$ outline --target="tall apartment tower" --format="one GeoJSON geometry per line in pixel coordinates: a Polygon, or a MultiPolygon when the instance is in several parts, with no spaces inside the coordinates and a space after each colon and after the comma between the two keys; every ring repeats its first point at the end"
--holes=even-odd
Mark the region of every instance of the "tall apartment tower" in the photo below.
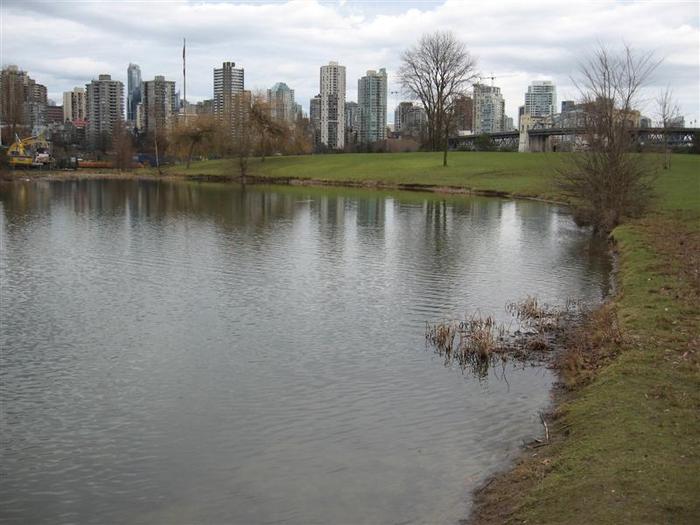
{"type": "Polygon", "coordinates": [[[138,103],[141,102],[141,86],[142,82],[140,66],[130,63],[127,70],[127,121],[136,122],[136,111],[138,103]]]}
{"type": "Polygon", "coordinates": [[[29,88],[29,98],[28,103],[30,124],[33,130],[37,127],[45,126],[47,122],[46,115],[48,103],[47,92],[46,86],[38,83],[32,83],[29,88]]]}
{"type": "Polygon", "coordinates": [[[143,130],[147,132],[163,131],[169,129],[172,125],[178,108],[176,106],[177,100],[177,96],[175,92],[175,82],[166,80],[163,76],[156,76],[154,80],[143,82],[141,95],[142,113],[141,125],[143,130]]]}
{"type": "Polygon", "coordinates": [[[0,123],[10,126],[14,129],[18,127],[28,128],[21,133],[31,132],[36,127],[45,125],[46,121],[47,93],[46,87],[37,83],[25,71],[21,70],[15,65],[10,65],[0,71],[0,123]]]}
{"type": "Polygon", "coordinates": [[[473,111],[473,117],[474,121],[472,130],[475,134],[499,132],[503,130],[505,110],[505,103],[500,88],[483,84],[474,84],[473,111]]]}
{"type": "Polygon", "coordinates": [[[214,114],[217,119],[227,122],[232,131],[235,129],[240,107],[241,97],[244,91],[244,68],[235,68],[235,62],[224,62],[221,68],[214,68],[214,114]]]}
{"type": "Polygon", "coordinates": [[[84,88],[76,87],[71,91],[63,92],[63,118],[64,122],[84,121],[86,118],[86,94],[84,88]]]}
{"type": "Polygon", "coordinates": [[[465,95],[460,95],[455,100],[453,109],[454,117],[453,117],[455,129],[459,132],[472,131],[473,121],[474,105],[472,97],[465,95]]]}
{"type": "Polygon", "coordinates": [[[321,98],[320,131],[320,142],[331,149],[343,149],[345,142],[345,109],[346,87],[346,68],[336,62],[329,62],[329,64],[320,68],[320,94],[321,98]]]}
{"type": "Polygon", "coordinates": [[[267,90],[267,98],[270,109],[271,117],[276,120],[292,123],[296,121],[296,116],[297,106],[294,99],[294,90],[290,89],[286,83],[278,82],[271,88],[267,90]]]}
{"type": "Polygon", "coordinates": [[[107,74],[101,74],[97,79],[86,85],[86,113],[87,119],[86,136],[89,143],[93,146],[97,145],[103,136],[111,139],[112,134],[119,121],[123,121],[124,115],[124,87],[122,82],[114,80],[107,74]]]}
{"type": "Polygon", "coordinates": [[[404,124],[406,120],[407,113],[414,107],[412,102],[404,101],[405,102],[400,102],[398,106],[396,106],[394,113],[394,132],[401,132],[404,124]]]}
{"type": "Polygon", "coordinates": [[[346,145],[350,145],[357,142],[359,134],[360,110],[359,106],[357,102],[350,101],[345,103],[345,137],[346,145]]]}
{"type": "Polygon", "coordinates": [[[310,99],[309,110],[309,117],[313,133],[314,148],[318,148],[321,142],[320,138],[321,120],[321,96],[320,94],[310,99]]]}
{"type": "Polygon", "coordinates": [[[358,79],[359,130],[359,143],[367,144],[386,139],[387,92],[387,78],[386,71],[383,67],[380,71],[368,70],[365,76],[358,79]]]}
{"type": "Polygon", "coordinates": [[[524,113],[536,117],[545,117],[550,116],[556,113],[557,106],[556,93],[556,86],[550,81],[534,81],[528,86],[528,90],[525,94],[525,104],[524,113]]]}
{"type": "MultiPolygon", "coordinates": [[[[0,71],[0,125],[12,127],[11,134],[17,132],[17,127],[24,127],[29,125],[28,115],[25,110],[28,95],[26,85],[31,80],[26,72],[22,71],[15,65],[9,65],[0,71]]],[[[14,136],[10,135],[9,137],[13,142],[14,136]]]]}

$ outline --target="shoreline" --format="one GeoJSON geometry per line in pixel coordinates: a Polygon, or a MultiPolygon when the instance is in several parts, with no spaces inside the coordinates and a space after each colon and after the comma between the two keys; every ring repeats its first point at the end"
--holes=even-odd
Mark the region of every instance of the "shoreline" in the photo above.
{"type": "MultiPolygon", "coordinates": [[[[580,393],[580,385],[567,386],[567,376],[566,363],[573,357],[570,342],[578,334],[586,330],[591,322],[591,318],[608,308],[613,308],[616,298],[616,269],[613,263],[610,292],[586,316],[578,319],[567,326],[557,337],[557,342],[552,353],[545,361],[545,366],[553,371],[556,379],[550,389],[550,402],[548,407],[540,413],[542,424],[542,435],[522,444],[519,450],[510,463],[502,470],[495,473],[474,489],[471,495],[471,507],[467,518],[461,521],[461,525],[500,525],[504,523],[510,523],[517,510],[517,506],[535,477],[544,475],[556,452],[556,447],[564,442],[568,436],[565,429],[560,423],[561,411],[565,404],[575,399],[580,393]]],[[[610,256],[614,261],[618,256],[613,243],[610,249],[610,256]]]]}
{"type": "MultiPolygon", "coordinates": [[[[253,174],[246,176],[246,184],[257,185],[312,187],[334,187],[373,190],[390,190],[455,195],[490,197],[533,201],[562,206],[569,206],[568,202],[543,197],[492,189],[481,189],[449,185],[410,183],[393,183],[377,180],[328,180],[313,178],[289,177],[273,177],[253,174]]],[[[155,175],[148,173],[139,173],[133,170],[127,171],[108,170],[98,171],[88,171],[66,170],[62,171],[16,171],[0,173],[0,181],[9,182],[20,180],[78,181],[83,180],[121,180],[176,181],[203,182],[241,184],[240,178],[217,175],[200,174],[168,173],[161,175],[155,175]]]]}

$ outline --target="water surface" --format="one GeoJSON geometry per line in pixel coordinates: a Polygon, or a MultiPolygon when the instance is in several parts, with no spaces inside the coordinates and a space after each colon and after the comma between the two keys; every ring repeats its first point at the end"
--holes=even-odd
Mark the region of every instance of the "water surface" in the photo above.
{"type": "Polygon", "coordinates": [[[503,304],[531,293],[558,305],[570,297],[595,302],[605,293],[609,268],[605,251],[560,208],[538,202],[321,189],[267,188],[178,182],[84,181],[11,183],[0,187],[0,384],[2,445],[0,471],[0,521],[11,523],[457,523],[469,510],[469,491],[511,458],[521,443],[542,433],[536,412],[547,405],[552,376],[545,368],[505,366],[480,379],[448,366],[423,344],[425,321],[460,317],[476,308],[504,319],[503,304]]]}

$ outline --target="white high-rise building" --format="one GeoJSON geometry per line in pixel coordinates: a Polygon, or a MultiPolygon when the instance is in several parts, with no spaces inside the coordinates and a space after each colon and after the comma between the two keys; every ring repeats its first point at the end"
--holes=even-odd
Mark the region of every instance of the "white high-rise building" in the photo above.
{"type": "Polygon", "coordinates": [[[550,116],[556,113],[557,104],[556,95],[556,86],[550,81],[533,81],[528,88],[528,90],[525,94],[525,100],[524,113],[536,117],[545,117],[550,116]]]}
{"type": "Polygon", "coordinates": [[[64,122],[84,121],[86,118],[86,96],[84,88],[76,87],[71,91],[63,92],[63,118],[64,122]]]}
{"type": "Polygon", "coordinates": [[[367,144],[386,139],[387,92],[387,79],[386,70],[382,68],[378,72],[370,69],[366,75],[358,80],[358,103],[360,112],[359,117],[359,143],[367,144]]]}
{"type": "Polygon", "coordinates": [[[329,64],[320,68],[320,94],[321,98],[320,131],[320,142],[331,149],[343,149],[345,144],[345,109],[346,87],[346,68],[336,62],[329,62],[329,64]]]}
{"type": "Polygon", "coordinates": [[[499,132],[503,130],[504,123],[505,103],[500,88],[483,84],[474,84],[473,118],[474,120],[473,131],[475,134],[499,132]]]}

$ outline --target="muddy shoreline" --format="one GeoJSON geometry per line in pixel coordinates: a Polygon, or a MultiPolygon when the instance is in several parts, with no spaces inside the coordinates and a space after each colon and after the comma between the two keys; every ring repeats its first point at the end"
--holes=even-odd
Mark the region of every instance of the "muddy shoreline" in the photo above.
{"type": "Polygon", "coordinates": [[[610,251],[614,261],[610,291],[604,302],[580,318],[565,325],[556,336],[556,345],[544,361],[545,365],[556,373],[557,380],[552,387],[550,407],[541,415],[542,427],[541,436],[523,444],[520,453],[506,469],[491,476],[475,489],[472,495],[472,505],[468,519],[462,520],[461,525],[500,525],[504,523],[514,523],[512,519],[526,499],[528,493],[550,470],[561,445],[566,441],[569,435],[568,426],[561,422],[567,403],[576,399],[580,390],[595,377],[596,371],[614,358],[607,348],[610,343],[620,343],[614,338],[622,335],[614,335],[610,338],[596,339],[590,333],[608,332],[612,329],[617,330],[617,319],[615,305],[615,276],[617,272],[617,254],[613,246],[610,251]],[[587,351],[585,363],[581,363],[582,351],[587,351]]]}

